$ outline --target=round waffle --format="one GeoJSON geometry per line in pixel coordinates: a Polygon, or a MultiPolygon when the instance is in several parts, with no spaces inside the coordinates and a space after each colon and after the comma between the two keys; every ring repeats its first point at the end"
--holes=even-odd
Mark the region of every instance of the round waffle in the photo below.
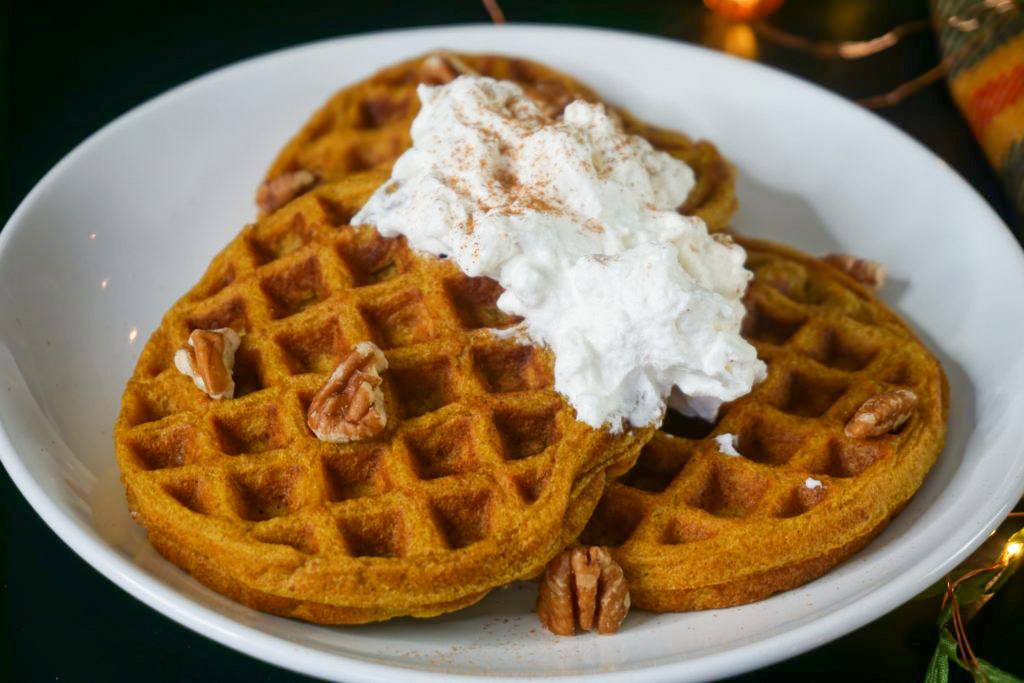
{"type": "Polygon", "coordinates": [[[608,488],[582,538],[586,544],[605,545],[624,570],[634,605],[659,612],[726,607],[751,602],[810,581],[867,544],[914,494],[943,446],[947,410],[947,386],[939,363],[896,315],[853,279],[828,264],[784,247],[749,239],[739,239],[748,252],[747,266],[756,274],[747,293],[744,334],[768,365],[768,378],[746,396],[724,407],[714,425],[671,413],[662,428],[644,448],[634,468],[608,488]],[[848,420],[868,397],[902,388],[914,391],[920,399],[912,416],[897,432],[866,439],[849,438],[843,431],[848,420]],[[739,457],[722,454],[715,436],[736,434],[739,457]]]}
{"type": "MultiPolygon", "coordinates": [[[[527,60],[493,55],[453,55],[438,53],[412,59],[384,69],[365,80],[340,90],[327,101],[280,152],[266,174],[266,181],[304,170],[327,182],[367,169],[388,167],[411,145],[410,126],[420,108],[416,88],[420,83],[439,84],[451,79],[461,70],[516,82],[550,114],[557,114],[575,98],[598,102],[600,98],[590,88],[547,66],[527,60]]],[[[625,131],[646,137],[654,146],[687,163],[695,171],[696,185],[680,211],[703,218],[711,231],[724,229],[737,207],[734,189],[735,171],[710,142],[694,141],[680,133],[648,125],[622,109],[612,107],[621,116],[625,131]]],[[[263,207],[273,210],[275,203],[263,207]]]]}
{"type": "Polygon", "coordinates": [[[615,436],[576,421],[570,405],[552,389],[552,356],[544,350],[490,332],[519,322],[494,306],[500,289],[493,280],[463,276],[451,262],[417,254],[401,239],[382,239],[372,228],[348,226],[350,217],[388,176],[370,171],[316,189],[248,228],[218,254],[199,283],[172,308],[147,344],[125,391],[115,433],[117,455],[131,511],[159,552],[214,589],[258,609],[323,623],[355,623],[406,615],[429,616],[473,603],[494,587],[535,574],[583,528],[603,490],[607,471],[619,473],[630,466],[652,430],[631,430],[615,436]],[[353,345],[370,339],[383,349],[388,362],[383,389],[388,425],[378,437],[346,444],[323,443],[305,426],[309,401],[353,345]],[[235,399],[212,400],[173,365],[173,355],[193,330],[227,328],[243,334],[234,365],[235,399]]]}

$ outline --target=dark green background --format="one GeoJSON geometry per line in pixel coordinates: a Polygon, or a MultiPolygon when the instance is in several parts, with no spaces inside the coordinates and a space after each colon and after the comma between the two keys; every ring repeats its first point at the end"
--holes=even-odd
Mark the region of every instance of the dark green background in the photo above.
{"type": "MultiPolygon", "coordinates": [[[[488,20],[479,2],[252,2],[241,5],[186,2],[161,4],[82,3],[76,10],[53,2],[8,3],[3,42],[5,64],[3,204],[5,220],[40,177],[81,140],[124,111],[186,80],[233,61],[312,40],[372,30],[488,20]]],[[[246,657],[186,630],[127,595],[78,558],[36,517],[4,472],[0,476],[0,668],[0,679],[19,681],[287,681],[308,679],[246,657]]],[[[911,603],[842,639],[738,680],[920,680],[935,642],[936,601],[911,603]]],[[[511,21],[591,24],[697,41],[705,12],[697,0],[577,0],[562,2],[507,0],[501,3],[511,21]]],[[[966,178],[1017,231],[1020,226],[942,83],[879,114],[921,141],[966,178]]],[[[856,62],[823,61],[771,46],[762,46],[760,59],[852,98],[881,93],[936,64],[937,46],[929,34],[920,34],[879,56],[856,62]]],[[[902,22],[927,16],[927,0],[790,0],[772,21],[786,30],[821,38],[861,39],[877,35],[902,22]]],[[[999,665],[1024,674],[1019,646],[1024,640],[1024,577],[1016,577],[970,626],[977,651],[999,665]]]]}

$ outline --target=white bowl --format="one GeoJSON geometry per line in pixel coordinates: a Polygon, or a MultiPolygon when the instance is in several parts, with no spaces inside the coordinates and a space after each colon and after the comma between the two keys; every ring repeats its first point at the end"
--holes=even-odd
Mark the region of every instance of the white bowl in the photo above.
{"type": "Polygon", "coordinates": [[[763,67],[674,42],[600,30],[534,26],[470,26],[382,33],[312,44],[234,65],[177,88],[116,120],[70,153],[30,193],[0,235],[0,293],[4,323],[0,332],[0,455],[12,478],[38,513],[71,548],[126,591],[198,632],[266,661],[325,678],[437,680],[457,673],[485,677],[548,675],[615,680],[674,680],[722,677],[793,655],[851,631],[898,605],[946,572],[982,541],[1024,491],[1024,361],[1018,341],[1024,336],[1024,260],[1019,246],[987,205],[938,158],[880,119],[823,90],[763,67]],[[616,637],[555,638],[536,626],[531,584],[515,585],[462,612],[427,621],[407,619],[360,627],[322,627],[253,612],[207,590],[157,555],[128,518],[110,438],[121,392],[142,345],[172,302],[196,281],[212,256],[253,216],[252,193],[275,151],[330,93],[382,66],[437,47],[521,54],[557,65],[648,120],[714,140],[740,168],[738,231],[783,241],[811,252],[846,251],[884,262],[893,276],[882,297],[907,317],[942,360],[951,385],[950,432],[944,454],[911,504],[870,547],[812,584],[752,605],[711,612],[658,615],[636,611],[616,637]]]}

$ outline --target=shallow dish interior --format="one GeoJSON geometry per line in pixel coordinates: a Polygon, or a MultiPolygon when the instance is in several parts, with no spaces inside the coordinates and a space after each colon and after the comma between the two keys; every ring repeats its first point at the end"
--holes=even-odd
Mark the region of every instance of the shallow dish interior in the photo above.
{"type": "Polygon", "coordinates": [[[793,655],[858,627],[912,596],[976,546],[1024,490],[1023,360],[1016,343],[1024,329],[1024,260],[1019,247],[987,205],[936,157],[871,114],[810,85],[761,67],[681,44],[626,34],[561,27],[473,26],[375,34],[314,44],[232,66],[180,87],[124,116],[77,148],[34,189],[0,235],[0,379],[0,456],[29,502],[75,551],[136,597],[209,637],[277,664],[324,677],[365,680],[401,666],[407,680],[451,674],[607,676],[624,679],[643,666],[646,680],[718,677],[793,655]],[[516,584],[469,609],[430,621],[407,619],[360,627],[320,627],[253,612],[203,588],[157,555],[128,517],[110,437],[123,385],[143,344],[170,304],[198,279],[213,255],[255,214],[251,195],[274,152],[331,92],[387,64],[438,47],[519,54],[550,63],[583,80],[644,118],[713,140],[740,167],[738,231],[781,241],[809,252],[846,251],[884,262],[892,276],[881,296],[908,319],[943,362],[951,384],[949,445],[918,494],[881,537],[847,563],[809,585],[756,604],[714,612],[662,615],[634,612],[616,637],[555,638],[537,627],[532,584],[516,584]]]}

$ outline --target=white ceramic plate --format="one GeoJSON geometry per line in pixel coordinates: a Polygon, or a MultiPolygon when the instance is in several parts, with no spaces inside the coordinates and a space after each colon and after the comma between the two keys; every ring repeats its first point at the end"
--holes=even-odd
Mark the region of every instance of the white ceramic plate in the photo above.
{"type": "Polygon", "coordinates": [[[126,591],[199,633],[263,660],[325,678],[437,680],[455,673],[482,676],[560,675],[626,681],[643,668],[643,681],[717,678],[786,658],[845,634],[904,602],[963,558],[1002,519],[1024,488],[1024,357],[1018,344],[1024,333],[1024,259],[1016,242],[983,200],[934,155],[880,119],[823,90],[763,67],[674,42],[590,29],[530,26],[468,26],[364,35],[289,49],[218,71],[165,94],[118,119],[74,150],[33,189],[0,235],[0,382],[0,454],[12,478],[38,513],[70,547],[126,591]],[[910,320],[942,360],[951,383],[951,417],[947,449],[910,505],[869,548],[816,582],[756,604],[713,612],[659,615],[636,611],[616,637],[555,638],[537,627],[528,583],[497,592],[470,609],[426,622],[408,619],[360,627],[321,627],[253,612],[205,589],[156,554],[127,514],[110,438],[121,392],[142,345],[172,302],[199,278],[210,258],[253,216],[252,193],[274,153],[329,94],[385,65],[437,47],[519,54],[555,64],[651,121],[714,140],[740,168],[738,230],[790,243],[811,252],[846,251],[882,261],[893,275],[883,297],[910,320]]]}

